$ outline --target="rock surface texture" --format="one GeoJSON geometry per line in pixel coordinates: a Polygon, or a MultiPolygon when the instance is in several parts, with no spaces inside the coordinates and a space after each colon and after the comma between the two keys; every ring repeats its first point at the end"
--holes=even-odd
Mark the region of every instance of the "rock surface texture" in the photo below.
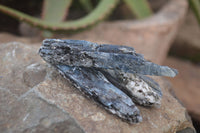
{"type": "Polygon", "coordinates": [[[179,73],[176,78],[172,79],[174,80],[169,79],[171,82],[173,86],[173,89],[177,97],[182,101],[184,105],[187,109],[190,114],[193,118],[199,120],[200,122],[200,93],[199,89],[200,85],[200,67],[193,64],[189,62],[185,61],[175,58],[170,57],[165,60],[165,65],[173,66],[179,70],[179,73]]]}
{"type": "Polygon", "coordinates": [[[169,93],[170,86],[168,82],[161,78],[156,78],[162,89],[163,93],[163,99],[160,108],[147,108],[138,106],[143,116],[143,122],[138,124],[130,124],[109,113],[89,99],[80,93],[77,89],[72,86],[70,82],[60,76],[54,69],[50,67],[44,62],[42,60],[37,53],[40,45],[26,45],[16,42],[14,43],[1,44],[0,51],[0,126],[0,130],[2,133],[15,132],[35,132],[70,132],[83,133],[81,132],[94,133],[92,132],[100,133],[107,132],[112,133],[141,132],[146,133],[153,132],[151,133],[174,132],[195,132],[191,123],[186,114],[186,109],[169,93]]]}

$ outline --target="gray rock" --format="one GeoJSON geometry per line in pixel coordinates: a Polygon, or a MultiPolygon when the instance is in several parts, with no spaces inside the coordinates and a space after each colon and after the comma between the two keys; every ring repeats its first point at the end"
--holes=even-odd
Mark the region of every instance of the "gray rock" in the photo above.
{"type": "Polygon", "coordinates": [[[166,132],[175,132],[189,128],[193,131],[193,127],[190,121],[186,118],[185,113],[186,109],[180,105],[180,104],[168,91],[169,83],[168,85],[164,79],[154,79],[159,83],[161,88],[163,88],[163,96],[162,105],[159,109],[155,108],[147,108],[138,106],[143,116],[143,123],[131,125],[127,123],[107,112],[92,101],[84,96],[65,79],[61,76],[52,68],[46,66],[37,53],[39,46],[32,46],[16,43],[10,43],[8,44],[2,44],[0,48],[0,77],[0,131],[4,133],[21,132],[85,132],[90,133],[97,132],[95,133],[108,132],[114,133],[123,132],[153,132],[157,133],[166,132]],[[23,74],[28,72],[29,77],[36,72],[31,72],[37,70],[37,66],[42,69],[39,69],[43,76],[36,82],[33,79],[25,80],[23,74]],[[33,69],[28,69],[31,64],[36,64],[40,64],[34,66],[33,69]],[[46,70],[46,75],[44,71],[44,70],[46,70]]]}
{"type": "Polygon", "coordinates": [[[36,133],[44,131],[47,132],[60,132],[67,131],[73,133],[73,132],[82,133],[83,131],[73,118],[70,117],[68,113],[64,112],[58,108],[54,105],[51,105],[46,102],[38,97],[36,93],[31,91],[32,92],[27,93],[23,98],[18,98],[14,97],[13,99],[12,95],[5,90],[1,89],[0,91],[1,97],[5,100],[11,102],[9,103],[4,102],[6,101],[1,101],[1,105],[0,113],[1,111],[0,120],[0,124],[1,122],[0,129],[1,133],[9,133],[34,132],[36,133]],[[8,99],[4,98],[6,96],[8,99]],[[4,95],[4,97],[1,96],[4,95]]]}
{"type": "MultiPolygon", "coordinates": [[[[23,78],[28,78],[27,71],[27,66],[32,65],[30,64],[40,63],[42,62],[37,55],[37,51],[33,50],[38,48],[35,46],[30,46],[15,42],[12,43],[8,43],[4,45],[1,45],[0,52],[1,62],[0,77],[1,75],[0,85],[2,88],[6,88],[7,89],[14,94],[18,96],[20,96],[27,92],[30,89],[32,89],[28,86],[35,84],[36,83],[36,81],[31,81],[35,83],[29,83],[30,85],[27,83],[25,85],[24,81],[26,82],[28,81],[25,80],[29,80],[31,79],[25,79],[23,78]]],[[[43,74],[42,73],[38,72],[41,73],[36,77],[42,77],[43,74]]],[[[38,83],[42,81],[42,78],[40,78],[41,81],[38,81],[37,82],[38,83]]]]}
{"type": "Polygon", "coordinates": [[[39,83],[43,81],[46,75],[46,69],[43,65],[36,63],[34,64],[32,64],[26,67],[23,73],[23,80],[24,82],[27,86],[32,88],[33,87],[39,83]]]}
{"type": "Polygon", "coordinates": [[[46,73],[46,67],[38,57],[37,52],[38,47],[32,46],[28,46],[23,44],[17,43],[9,43],[1,46],[0,51],[1,62],[0,71],[1,80],[0,78],[0,129],[1,133],[10,133],[33,132],[67,132],[71,133],[75,132],[80,133],[84,131],[69,114],[56,106],[48,103],[40,98],[37,94],[32,87],[37,85],[45,79],[46,73]]]}

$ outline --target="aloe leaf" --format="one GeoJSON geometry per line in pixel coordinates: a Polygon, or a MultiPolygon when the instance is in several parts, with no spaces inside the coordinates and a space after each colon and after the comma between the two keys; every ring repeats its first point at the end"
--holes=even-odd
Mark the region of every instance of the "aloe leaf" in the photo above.
{"type": "Polygon", "coordinates": [[[97,23],[104,19],[107,16],[111,13],[112,9],[114,9],[119,1],[120,0],[101,0],[99,4],[97,6],[91,13],[84,17],[77,20],[70,21],[64,22],[51,22],[44,20],[39,19],[35,17],[33,17],[29,15],[16,10],[5,6],[4,5],[0,5],[0,12],[1,12],[25,22],[26,22],[34,26],[44,29],[55,31],[74,31],[84,29],[97,23]]]}
{"type": "Polygon", "coordinates": [[[200,26],[200,0],[189,0],[190,7],[191,7],[194,13],[199,24],[200,26]]]}
{"type": "Polygon", "coordinates": [[[131,10],[134,15],[138,18],[140,19],[143,18],[150,16],[152,13],[152,11],[147,1],[145,0],[124,0],[127,5],[131,10]]]}
{"type": "MultiPolygon", "coordinates": [[[[42,19],[50,22],[62,22],[66,17],[68,13],[68,10],[71,4],[72,0],[58,0],[60,1],[54,0],[44,0],[43,7],[42,15],[42,19]]],[[[53,33],[47,30],[44,30],[42,33],[43,36],[46,37],[52,37],[53,35],[53,33]]]]}
{"type": "Polygon", "coordinates": [[[42,16],[43,19],[48,21],[55,22],[59,22],[64,20],[68,12],[68,10],[72,0],[58,0],[60,1],[54,0],[45,0],[44,2],[42,16]]]}
{"type": "Polygon", "coordinates": [[[93,7],[91,1],[92,0],[79,0],[84,9],[88,12],[92,11],[93,7]]]}

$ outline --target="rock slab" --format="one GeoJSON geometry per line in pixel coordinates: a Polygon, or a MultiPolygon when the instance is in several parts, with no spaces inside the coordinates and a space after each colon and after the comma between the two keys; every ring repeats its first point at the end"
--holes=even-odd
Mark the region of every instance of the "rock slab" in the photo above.
{"type": "Polygon", "coordinates": [[[41,133],[45,132],[49,133],[56,132],[70,132],[83,133],[83,130],[70,115],[66,112],[60,109],[56,106],[48,103],[40,97],[38,95],[34,90],[34,87],[44,80],[46,75],[46,68],[39,56],[37,54],[37,50],[39,46],[30,46],[15,42],[1,45],[0,52],[0,104],[0,133],[19,133],[23,132],[27,133],[31,132],[36,133],[41,133]]]}
{"type": "Polygon", "coordinates": [[[165,65],[167,65],[175,68],[179,70],[179,74],[173,80],[169,79],[171,82],[173,86],[173,89],[176,95],[183,103],[192,117],[195,119],[200,121],[200,90],[199,92],[200,84],[200,67],[191,63],[191,62],[186,61],[171,57],[168,57],[165,61],[165,65]]]}
{"type": "Polygon", "coordinates": [[[94,102],[84,96],[65,79],[60,76],[54,69],[50,67],[44,62],[42,60],[37,53],[39,46],[27,45],[15,42],[13,43],[1,44],[0,51],[0,63],[1,61],[0,70],[0,131],[4,133],[13,132],[73,132],[80,133],[84,132],[91,133],[95,132],[97,133],[108,132],[113,133],[140,132],[147,133],[152,132],[156,133],[186,131],[195,132],[191,123],[186,114],[186,110],[169,92],[170,85],[165,80],[161,78],[156,79],[160,84],[164,94],[161,107],[159,109],[155,108],[149,108],[139,107],[140,110],[143,117],[143,122],[138,124],[131,125],[108,112],[94,102]]]}

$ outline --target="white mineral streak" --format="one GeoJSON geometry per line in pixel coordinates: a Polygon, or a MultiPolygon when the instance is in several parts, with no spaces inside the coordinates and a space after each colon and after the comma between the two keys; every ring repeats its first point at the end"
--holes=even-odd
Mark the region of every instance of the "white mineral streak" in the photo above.
{"type": "Polygon", "coordinates": [[[23,119],[23,122],[26,121],[26,120],[30,114],[28,112],[23,119]]]}
{"type": "Polygon", "coordinates": [[[25,68],[29,70],[32,71],[39,72],[39,71],[41,68],[39,63],[34,63],[30,65],[25,68]]]}
{"type": "Polygon", "coordinates": [[[104,116],[101,112],[97,112],[97,113],[91,116],[92,120],[95,121],[101,121],[105,120],[106,116],[105,118],[105,114],[104,116]]]}
{"type": "Polygon", "coordinates": [[[126,85],[126,88],[130,91],[131,91],[133,96],[138,99],[140,99],[139,104],[146,105],[147,101],[148,102],[154,105],[159,107],[161,99],[158,95],[153,89],[152,87],[151,87],[145,82],[140,78],[139,77],[139,76],[127,73],[123,75],[125,76],[123,77],[129,77],[127,81],[128,81],[126,85]]]}
{"type": "Polygon", "coordinates": [[[16,55],[16,51],[17,50],[13,49],[12,54],[13,57],[17,56],[16,55]]]}
{"type": "Polygon", "coordinates": [[[128,52],[133,54],[134,53],[136,52],[127,48],[120,48],[118,49],[124,52],[124,53],[128,53],[128,52]]]}

